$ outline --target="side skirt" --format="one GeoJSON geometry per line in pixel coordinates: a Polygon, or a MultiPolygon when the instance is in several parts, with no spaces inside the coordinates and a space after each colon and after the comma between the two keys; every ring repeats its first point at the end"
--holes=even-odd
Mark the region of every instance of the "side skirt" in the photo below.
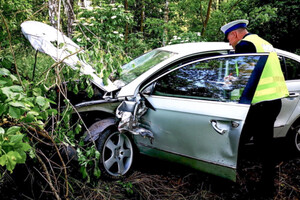
{"type": "Polygon", "coordinates": [[[169,152],[153,148],[143,145],[139,143],[138,146],[140,153],[146,155],[153,157],[178,163],[183,164],[190,167],[200,171],[218,176],[236,182],[236,170],[235,168],[231,168],[229,167],[207,162],[190,157],[173,153],[174,152],[169,152]]]}

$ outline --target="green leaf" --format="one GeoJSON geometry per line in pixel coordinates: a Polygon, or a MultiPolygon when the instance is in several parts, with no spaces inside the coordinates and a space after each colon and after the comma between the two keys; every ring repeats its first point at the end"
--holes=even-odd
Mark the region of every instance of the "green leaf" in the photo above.
{"type": "Polygon", "coordinates": [[[94,93],[93,88],[89,85],[86,90],[88,94],[88,97],[91,98],[92,97],[94,93]]]}
{"type": "Polygon", "coordinates": [[[0,134],[4,134],[5,132],[5,131],[1,126],[0,128],[0,134]]]}
{"type": "Polygon", "coordinates": [[[29,113],[27,113],[26,117],[25,117],[21,120],[27,123],[33,122],[37,120],[36,119],[34,115],[29,113]]]}
{"type": "Polygon", "coordinates": [[[22,143],[22,145],[21,150],[24,151],[28,151],[32,148],[31,147],[28,143],[22,143]]]}
{"type": "Polygon", "coordinates": [[[41,107],[43,107],[46,103],[47,102],[45,98],[41,96],[37,96],[39,97],[36,97],[36,103],[41,107]]]}
{"type": "Polygon", "coordinates": [[[18,86],[14,85],[12,86],[0,88],[0,90],[8,99],[15,100],[20,98],[21,96],[22,98],[21,92],[22,94],[23,90],[21,86],[18,86]]]}
{"type": "Polygon", "coordinates": [[[15,107],[9,106],[9,114],[12,118],[19,119],[20,119],[21,115],[21,109],[15,107]]]}
{"type": "Polygon", "coordinates": [[[95,177],[99,178],[101,174],[101,172],[97,165],[96,165],[94,169],[94,173],[93,173],[95,177]]]}
{"type": "Polygon", "coordinates": [[[7,160],[7,155],[4,155],[0,157],[0,165],[3,166],[6,164],[7,160]]]}
{"type": "Polygon", "coordinates": [[[98,161],[100,158],[100,152],[97,150],[96,149],[95,156],[98,161]]]}
{"type": "Polygon", "coordinates": [[[31,111],[28,112],[27,115],[30,114],[31,115],[38,116],[39,114],[39,112],[31,110],[31,111]]]}
{"type": "Polygon", "coordinates": [[[80,124],[79,123],[76,125],[75,132],[77,134],[79,134],[82,128],[80,124]]]}
{"type": "Polygon", "coordinates": [[[87,177],[88,175],[86,169],[86,167],[85,166],[81,166],[80,169],[80,171],[82,174],[83,179],[87,177]]]}
{"type": "Polygon", "coordinates": [[[21,86],[13,85],[14,86],[10,86],[9,89],[13,92],[23,92],[23,88],[21,86]]]}
{"type": "Polygon", "coordinates": [[[42,95],[42,92],[40,88],[34,88],[33,91],[33,95],[37,97],[42,95]]]}
{"type": "Polygon", "coordinates": [[[12,135],[10,139],[10,142],[8,143],[13,144],[21,143],[24,136],[25,135],[19,134],[15,135],[12,135]]]}
{"type": "Polygon", "coordinates": [[[44,111],[42,111],[40,115],[41,115],[42,119],[45,120],[48,118],[48,112],[44,111]]]}
{"type": "Polygon", "coordinates": [[[49,99],[45,99],[47,100],[47,102],[57,105],[55,104],[57,103],[49,99]]]}
{"type": "Polygon", "coordinates": [[[47,110],[48,114],[51,115],[54,114],[52,115],[57,115],[57,113],[58,113],[56,109],[51,109],[47,110]]]}
{"type": "Polygon", "coordinates": [[[50,106],[50,105],[47,99],[41,96],[37,96],[39,97],[36,97],[36,103],[40,106],[42,110],[44,110],[50,106]]]}
{"type": "Polygon", "coordinates": [[[18,82],[19,81],[16,76],[12,75],[9,75],[9,76],[13,82],[18,82]]]}
{"type": "Polygon", "coordinates": [[[10,71],[4,68],[0,68],[0,76],[7,76],[11,74],[10,71]]]}
{"type": "Polygon", "coordinates": [[[17,133],[18,132],[20,132],[18,131],[22,128],[17,126],[13,126],[11,127],[5,132],[9,135],[13,135],[17,133]]]}
{"type": "Polygon", "coordinates": [[[24,103],[19,101],[14,101],[16,102],[9,102],[9,106],[10,105],[14,107],[20,107],[25,108],[26,107],[24,103]]]}
{"type": "Polygon", "coordinates": [[[15,164],[16,166],[18,160],[22,159],[22,158],[18,152],[15,151],[11,151],[7,153],[7,160],[6,165],[7,171],[8,169],[11,173],[15,167],[15,164]]]}
{"type": "Polygon", "coordinates": [[[0,103],[0,115],[1,117],[4,113],[5,115],[8,109],[8,105],[3,103],[0,103]]]}
{"type": "Polygon", "coordinates": [[[74,94],[78,94],[79,90],[77,84],[76,84],[73,89],[74,94]]]}
{"type": "Polygon", "coordinates": [[[15,157],[17,158],[16,162],[19,163],[20,163],[24,164],[26,160],[27,156],[25,152],[23,151],[16,151],[19,153],[20,157],[15,157]]]}

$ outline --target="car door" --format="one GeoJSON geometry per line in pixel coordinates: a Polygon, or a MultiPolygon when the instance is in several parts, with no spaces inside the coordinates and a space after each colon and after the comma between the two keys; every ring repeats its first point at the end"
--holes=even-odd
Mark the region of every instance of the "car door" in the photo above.
{"type": "Polygon", "coordinates": [[[175,66],[156,79],[149,82],[141,91],[154,108],[149,110],[139,121],[140,125],[150,130],[153,134],[155,140],[151,141],[140,136],[135,136],[136,142],[141,153],[174,161],[185,164],[200,170],[233,180],[235,180],[239,142],[240,137],[246,116],[249,109],[250,105],[240,103],[239,100],[244,88],[246,87],[252,71],[255,66],[264,66],[267,56],[264,54],[241,55],[233,54],[235,55],[220,56],[196,61],[180,66],[175,66]],[[148,93],[150,87],[151,89],[151,94],[148,93]]]}
{"type": "Polygon", "coordinates": [[[279,53],[279,56],[282,69],[286,82],[289,92],[289,97],[282,99],[282,107],[281,111],[278,116],[274,126],[274,137],[285,137],[292,123],[298,118],[300,110],[299,104],[300,84],[300,62],[279,53]]]}

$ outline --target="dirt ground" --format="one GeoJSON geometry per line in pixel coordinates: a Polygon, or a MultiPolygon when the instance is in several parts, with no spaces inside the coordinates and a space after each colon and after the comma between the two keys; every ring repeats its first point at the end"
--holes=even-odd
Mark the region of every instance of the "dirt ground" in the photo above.
{"type": "MultiPolygon", "coordinates": [[[[259,187],[261,174],[261,165],[255,157],[249,158],[242,160],[240,172],[236,183],[214,176],[199,172],[189,168],[175,164],[156,160],[144,157],[144,160],[148,160],[141,165],[139,167],[133,175],[125,180],[133,183],[133,188],[137,193],[141,193],[141,199],[205,199],[300,199],[300,158],[295,157],[287,160],[281,160],[276,167],[277,175],[275,179],[275,183],[276,191],[271,195],[267,195],[259,191],[259,187]]],[[[135,199],[136,197],[131,198],[135,199]]]]}
{"type": "Polygon", "coordinates": [[[99,190],[91,193],[86,193],[78,199],[121,199],[140,200],[144,199],[151,200],[184,200],[213,199],[219,200],[224,199],[242,199],[240,200],[251,199],[255,200],[258,199],[288,199],[296,200],[300,199],[300,156],[290,154],[283,149],[276,152],[278,156],[277,160],[275,184],[276,191],[271,195],[259,190],[261,181],[261,166],[256,152],[251,147],[247,150],[249,150],[241,161],[239,174],[236,183],[228,180],[197,171],[181,165],[143,156],[140,157],[132,175],[122,181],[106,182],[101,182],[98,187],[99,190]]]}
{"type": "MultiPolygon", "coordinates": [[[[258,190],[261,174],[261,166],[257,156],[257,152],[252,151],[250,146],[249,151],[240,162],[240,170],[236,183],[215,176],[200,172],[185,166],[144,156],[140,156],[136,163],[132,174],[128,177],[122,180],[111,181],[99,180],[96,185],[87,184],[79,179],[69,177],[69,181],[72,182],[69,199],[92,200],[105,199],[152,200],[185,200],[214,199],[218,200],[225,199],[254,199],[288,199],[296,200],[300,199],[300,156],[290,154],[281,149],[276,152],[277,160],[275,184],[276,190],[273,195],[266,195],[258,190]]],[[[23,175],[27,170],[19,170],[16,174],[7,178],[2,178],[0,184],[0,200],[10,199],[55,199],[48,186],[44,187],[38,191],[34,191],[36,187],[41,185],[41,180],[38,179],[39,174],[35,173],[23,175]],[[23,181],[28,181],[25,185],[23,181]],[[35,192],[35,196],[30,195],[35,192]]],[[[44,181],[43,185],[47,185],[44,181]]],[[[61,199],[65,199],[62,195],[61,199]]]]}

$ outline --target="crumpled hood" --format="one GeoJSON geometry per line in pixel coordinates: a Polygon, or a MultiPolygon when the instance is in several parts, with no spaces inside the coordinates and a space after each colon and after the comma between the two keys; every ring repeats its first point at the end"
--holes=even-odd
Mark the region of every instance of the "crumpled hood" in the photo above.
{"type": "Polygon", "coordinates": [[[102,78],[97,75],[95,70],[87,63],[83,60],[78,57],[76,53],[83,52],[83,51],[80,47],[69,38],[55,28],[43,23],[36,21],[26,21],[21,24],[21,28],[24,35],[30,42],[34,49],[43,53],[50,55],[56,62],[61,61],[69,66],[74,69],[78,69],[77,65],[81,66],[80,71],[83,74],[91,76],[91,81],[97,86],[106,92],[110,92],[118,88],[108,79],[108,85],[104,85],[102,78]]]}

